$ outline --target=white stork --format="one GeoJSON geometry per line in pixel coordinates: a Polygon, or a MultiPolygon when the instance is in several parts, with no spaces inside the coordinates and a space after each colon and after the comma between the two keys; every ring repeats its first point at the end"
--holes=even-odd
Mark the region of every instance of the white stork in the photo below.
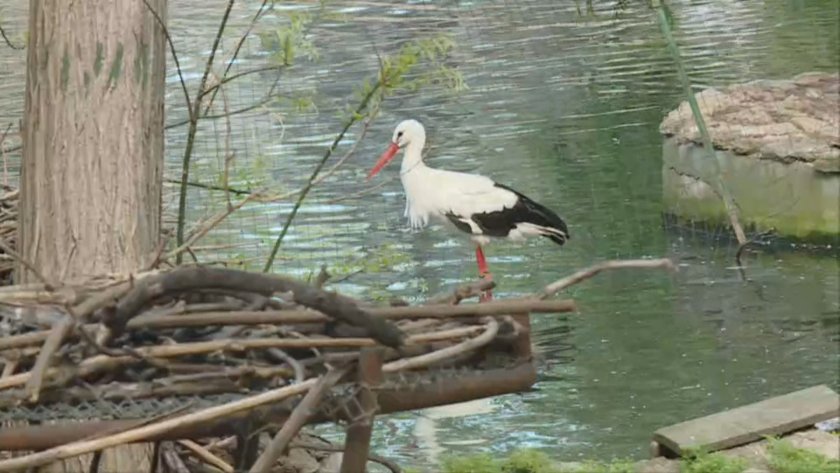
{"type": "MultiPolygon", "coordinates": [[[[566,224],[557,214],[513,189],[497,183],[484,176],[431,168],[423,162],[422,153],[426,138],[424,127],[417,121],[412,119],[400,122],[394,132],[390,146],[381,156],[368,175],[369,180],[385,167],[401,149],[405,149],[400,175],[406,196],[406,214],[413,229],[424,228],[432,217],[442,222],[451,224],[459,230],[470,235],[476,246],[475,254],[480,277],[490,279],[491,277],[482,248],[494,238],[506,238],[513,241],[522,241],[531,236],[544,236],[561,246],[570,238],[566,224]]],[[[490,291],[481,300],[493,298],[490,291]]]]}

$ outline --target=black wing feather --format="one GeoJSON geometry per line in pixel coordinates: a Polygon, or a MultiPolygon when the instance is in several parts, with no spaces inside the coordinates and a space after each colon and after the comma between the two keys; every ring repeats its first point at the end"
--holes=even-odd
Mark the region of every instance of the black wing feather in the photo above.
{"type": "MultiPolygon", "coordinates": [[[[549,234],[543,235],[561,246],[570,238],[566,223],[554,212],[517,191],[501,184],[493,183],[497,187],[510,191],[518,197],[516,204],[511,208],[498,211],[474,214],[470,217],[482,229],[483,233],[489,236],[504,237],[520,223],[528,223],[561,231],[565,236],[557,234],[549,234]]],[[[469,232],[469,226],[461,222],[466,228],[469,232]]]]}

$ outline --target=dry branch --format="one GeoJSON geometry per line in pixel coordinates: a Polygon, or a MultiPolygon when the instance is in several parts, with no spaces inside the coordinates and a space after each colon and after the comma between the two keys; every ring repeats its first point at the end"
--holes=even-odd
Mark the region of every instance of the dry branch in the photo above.
{"type": "Polygon", "coordinates": [[[276,460],[280,457],[294,437],[316,411],[319,403],[325,394],[350,371],[346,367],[341,369],[331,370],[322,377],[318,381],[307,393],[302,400],[295,408],[282,427],[250,469],[250,473],[269,473],[276,460]]]}
{"type": "Polygon", "coordinates": [[[54,324],[39,353],[29,379],[26,384],[25,391],[25,395],[29,402],[33,403],[37,402],[44,377],[53,356],[74,324],[69,317],[65,317],[54,324]]]}
{"type": "Polygon", "coordinates": [[[168,273],[146,279],[140,283],[120,301],[114,315],[105,320],[108,327],[116,333],[121,333],[128,321],[137,314],[141,308],[156,298],[165,295],[199,289],[219,289],[261,294],[268,297],[275,293],[291,293],[295,302],[310,308],[318,310],[338,320],[357,326],[366,328],[371,336],[385,345],[392,347],[400,347],[404,336],[398,328],[384,319],[372,316],[357,306],[353,300],[336,293],[324,291],[309,285],[279,276],[260,274],[221,268],[193,267],[191,268],[180,268],[168,273]]]}
{"type": "MultiPolygon", "coordinates": [[[[480,304],[458,305],[437,304],[433,305],[372,308],[366,310],[372,316],[393,320],[416,318],[438,318],[475,317],[529,312],[536,313],[549,313],[570,312],[575,310],[575,303],[569,300],[553,301],[546,301],[522,299],[500,300],[480,304]]],[[[176,316],[143,315],[131,320],[127,325],[128,329],[151,328],[168,328],[196,326],[319,323],[330,321],[328,317],[319,312],[303,310],[286,310],[282,311],[264,311],[210,312],[176,316]]]]}
{"type": "Polygon", "coordinates": [[[673,272],[677,271],[677,267],[668,259],[663,259],[647,260],[638,259],[634,260],[612,260],[603,262],[578,271],[569,276],[565,277],[546,286],[541,292],[537,294],[537,298],[544,299],[550,297],[566,288],[590,278],[605,270],[632,268],[653,269],[665,269],[673,272]]]}
{"type": "MultiPolygon", "coordinates": [[[[66,377],[83,377],[143,360],[168,358],[204,354],[222,351],[246,351],[250,349],[281,348],[321,348],[332,347],[355,348],[376,346],[376,341],[368,338],[330,338],[326,337],[310,338],[273,338],[239,339],[227,339],[136,348],[132,350],[132,356],[120,356],[98,355],[84,360],[70,370],[48,369],[43,376],[47,379],[62,375],[66,377]]],[[[423,333],[407,338],[406,345],[415,345],[438,341],[460,338],[474,333],[480,328],[475,326],[465,326],[437,332],[423,333]]],[[[32,375],[29,371],[0,379],[0,390],[6,389],[27,383],[32,375]]]]}
{"type": "Polygon", "coordinates": [[[450,359],[454,357],[481,347],[489,343],[493,340],[498,332],[499,324],[493,319],[489,319],[486,323],[485,330],[481,335],[452,346],[447,347],[437,351],[414,357],[402,359],[385,364],[382,368],[383,372],[393,372],[402,370],[413,369],[424,367],[450,359]]]}
{"type": "Polygon", "coordinates": [[[220,470],[224,473],[234,473],[234,468],[229,464],[202,446],[190,440],[179,440],[178,443],[187,449],[204,462],[220,470]]]}
{"type": "MultiPolygon", "coordinates": [[[[131,330],[235,325],[290,324],[320,323],[328,321],[328,317],[316,311],[296,310],[284,310],[280,311],[248,311],[208,312],[183,315],[142,315],[132,319],[127,324],[127,328],[131,330]]],[[[572,300],[558,300],[513,299],[511,300],[496,300],[486,303],[455,306],[438,304],[426,306],[369,308],[369,314],[392,320],[397,320],[414,318],[427,319],[505,315],[511,313],[552,313],[571,312],[577,310],[572,300]]],[[[31,346],[43,343],[51,331],[45,330],[0,338],[0,351],[31,346]]],[[[87,324],[79,328],[83,330],[96,330],[97,324],[87,324]]],[[[474,285],[481,290],[487,286],[474,285]]],[[[107,300],[113,299],[108,295],[107,300]]]]}

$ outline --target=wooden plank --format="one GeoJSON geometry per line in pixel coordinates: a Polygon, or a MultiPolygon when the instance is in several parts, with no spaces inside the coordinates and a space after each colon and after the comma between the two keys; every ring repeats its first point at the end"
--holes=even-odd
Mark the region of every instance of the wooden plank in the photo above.
{"type": "Polygon", "coordinates": [[[812,425],[817,422],[835,417],[840,415],[840,396],[827,386],[821,385],[703,417],[690,420],[657,430],[653,435],[653,441],[659,445],[659,454],[666,454],[668,450],[679,456],[689,449],[702,449],[706,451],[713,451],[729,448],[759,440],[768,435],[779,435],[812,425]]]}

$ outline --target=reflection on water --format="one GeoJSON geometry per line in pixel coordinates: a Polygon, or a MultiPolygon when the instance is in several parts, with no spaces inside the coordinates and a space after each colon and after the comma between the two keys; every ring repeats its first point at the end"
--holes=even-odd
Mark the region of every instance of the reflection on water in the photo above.
{"type": "MultiPolygon", "coordinates": [[[[575,3],[551,0],[402,2],[350,0],[334,3],[346,17],[321,23],[311,31],[322,57],[315,63],[302,62],[283,75],[281,90],[291,95],[315,94],[316,112],[297,113],[280,104],[233,120],[234,184],[244,186],[255,176],[279,192],[300,186],[339,128],[335,112],[352,99],[353,88],[377,69],[373,46],[388,53],[405,40],[446,32],[459,46],[450,62],[464,74],[470,89],[459,95],[431,89],[390,98],[381,117],[353,160],[308,198],[281,251],[275,270],[303,276],[322,264],[348,271],[376,257],[384,263],[337,286],[366,297],[397,295],[414,300],[475,276],[471,248],[438,228],[413,233],[405,229],[402,192],[397,179],[366,195],[365,172],[387,143],[394,123],[409,116],[423,121],[429,133],[428,163],[448,169],[486,173],[554,208],[568,221],[573,238],[562,250],[546,242],[494,245],[487,252],[504,298],[528,292],[593,261],[610,258],[672,256],[681,266],[678,275],[631,271],[601,275],[569,290],[580,306],[580,314],[538,316],[534,324],[541,357],[541,378],[534,392],[483,401],[480,412],[465,415],[408,413],[383,418],[375,435],[379,450],[420,465],[430,449],[448,454],[534,445],[563,460],[595,456],[645,456],[650,433],[663,425],[819,383],[837,387],[840,300],[837,255],[767,252],[748,258],[750,283],[742,282],[733,267],[734,247],[718,235],[667,230],[662,223],[659,120],[679,102],[679,86],[652,13],[638,1],[621,10],[609,2],[596,2],[596,13],[580,15],[575,3]]],[[[775,0],[739,2],[674,0],[675,26],[693,80],[698,88],[766,77],[785,78],[807,70],[838,69],[838,21],[836,1],[775,0]]],[[[238,246],[215,250],[217,258],[240,258],[260,266],[292,205],[286,201],[246,208],[208,237],[205,244],[238,246]]],[[[170,1],[170,26],[193,88],[221,11],[213,1],[170,1]]],[[[0,98],[0,125],[16,120],[22,111],[23,54],[0,48],[0,98]]],[[[223,162],[224,122],[207,120],[201,127],[194,171],[196,181],[215,183],[223,162]]],[[[274,76],[255,74],[227,92],[232,102],[246,104],[260,99],[274,76]]],[[[190,195],[191,219],[209,215],[224,206],[223,196],[194,189],[190,195]]],[[[175,124],[186,116],[176,76],[170,71],[167,89],[168,121],[175,124]]],[[[176,178],[185,138],[183,127],[168,130],[168,173],[176,178]]],[[[233,11],[234,28],[243,29],[259,2],[239,2],[233,11]]],[[[264,64],[257,42],[247,44],[239,70],[264,64]]],[[[4,18],[25,18],[25,7],[19,1],[4,11],[4,18]]],[[[283,9],[312,9],[312,2],[288,2],[283,9]]],[[[382,180],[396,177],[398,165],[384,170],[382,180]]],[[[8,155],[14,172],[16,154],[8,155]]]]}

